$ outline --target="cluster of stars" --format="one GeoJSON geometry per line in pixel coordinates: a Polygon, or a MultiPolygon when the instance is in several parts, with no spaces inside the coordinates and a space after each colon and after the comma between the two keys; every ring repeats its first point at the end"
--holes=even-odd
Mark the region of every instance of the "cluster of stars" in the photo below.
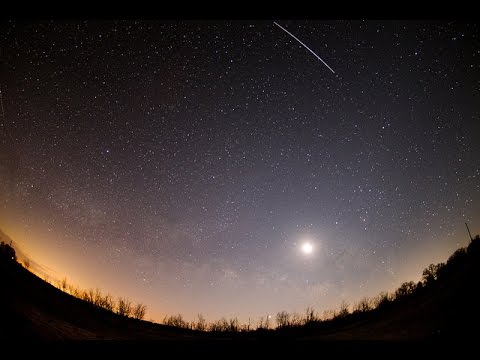
{"type": "MultiPolygon", "coordinates": [[[[4,112],[0,123],[0,229],[17,234],[26,249],[42,240],[45,251],[39,260],[72,278],[83,274],[81,268],[70,268],[45,255],[53,248],[80,264],[99,258],[97,272],[116,275],[117,289],[141,298],[156,313],[182,313],[193,318],[201,311],[211,319],[232,313],[244,319],[283,310],[294,311],[313,305],[320,309],[338,305],[343,297],[353,300],[397,285],[416,276],[427,264],[444,258],[466,239],[462,232],[465,221],[474,224],[480,220],[479,110],[480,73],[477,24],[436,22],[364,21],[281,21],[282,25],[303,41],[336,70],[334,74],[270,21],[53,21],[19,22],[12,20],[0,24],[0,43],[4,66],[1,84],[4,112]],[[301,240],[304,233],[313,235],[310,241],[301,240]]],[[[102,282],[90,285],[109,289],[109,275],[102,282]]]]}

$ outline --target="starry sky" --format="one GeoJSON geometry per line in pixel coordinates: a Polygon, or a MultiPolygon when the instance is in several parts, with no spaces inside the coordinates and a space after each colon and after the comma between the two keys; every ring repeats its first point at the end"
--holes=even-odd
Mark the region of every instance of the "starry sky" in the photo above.
{"type": "Polygon", "coordinates": [[[92,287],[148,305],[146,318],[159,321],[165,316],[180,313],[189,321],[201,312],[208,321],[235,316],[244,322],[284,310],[302,312],[309,306],[320,312],[337,308],[343,299],[351,304],[363,297],[396,289],[403,281],[419,280],[426,265],[446,260],[454,250],[468,244],[467,221],[474,236],[480,229],[480,31],[478,23],[437,21],[256,19],[248,20],[8,20],[0,21],[1,94],[0,143],[0,229],[15,241],[19,248],[54,277],[66,279],[82,288],[92,287]],[[294,38],[274,24],[274,20],[299,39],[332,68],[334,73],[294,38]],[[306,241],[313,247],[309,255],[301,251],[306,241]]]}

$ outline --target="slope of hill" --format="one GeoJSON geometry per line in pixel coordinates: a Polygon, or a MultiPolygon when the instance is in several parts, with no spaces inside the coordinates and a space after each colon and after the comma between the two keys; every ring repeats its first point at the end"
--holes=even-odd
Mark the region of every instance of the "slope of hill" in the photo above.
{"type": "Polygon", "coordinates": [[[216,347],[230,343],[268,343],[279,340],[283,343],[307,344],[313,342],[317,344],[354,342],[375,344],[378,349],[378,343],[406,341],[446,343],[463,342],[476,337],[475,329],[480,319],[480,311],[477,305],[477,296],[480,278],[480,239],[478,235],[466,249],[458,249],[445,265],[441,267],[421,286],[411,293],[368,312],[351,314],[331,321],[312,322],[300,327],[288,327],[275,330],[219,334],[182,329],[124,317],[93,305],[63,292],[33,274],[16,262],[0,256],[0,337],[1,341],[51,342],[67,342],[88,340],[92,343],[105,342],[127,342],[135,343],[172,342],[176,343],[188,341],[198,344],[214,342],[216,347]]]}
{"type": "Polygon", "coordinates": [[[46,282],[18,264],[0,262],[2,297],[0,304],[2,311],[2,325],[0,329],[0,336],[4,339],[14,339],[23,338],[41,341],[95,340],[102,339],[108,340],[143,339],[164,339],[188,337],[193,335],[186,330],[123,317],[119,315],[93,305],[66,293],[46,282]]]}

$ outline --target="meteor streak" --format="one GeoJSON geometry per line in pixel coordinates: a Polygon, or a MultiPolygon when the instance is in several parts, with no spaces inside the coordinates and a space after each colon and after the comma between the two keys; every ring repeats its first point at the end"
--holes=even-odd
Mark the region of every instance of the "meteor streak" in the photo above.
{"type": "Polygon", "coordinates": [[[272,22],[296,40],[308,50],[318,59],[334,73],[335,73],[333,69],[324,61],[313,51],[306,45],[300,40],[291,33],[286,29],[280,25],[276,22],[272,22]]]}

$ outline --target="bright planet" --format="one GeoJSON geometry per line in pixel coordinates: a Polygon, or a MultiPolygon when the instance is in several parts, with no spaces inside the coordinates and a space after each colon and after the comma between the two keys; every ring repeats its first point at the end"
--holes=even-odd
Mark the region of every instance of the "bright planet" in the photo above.
{"type": "Polygon", "coordinates": [[[302,253],[306,255],[310,255],[313,251],[313,246],[310,242],[306,242],[302,244],[301,249],[302,253]]]}

